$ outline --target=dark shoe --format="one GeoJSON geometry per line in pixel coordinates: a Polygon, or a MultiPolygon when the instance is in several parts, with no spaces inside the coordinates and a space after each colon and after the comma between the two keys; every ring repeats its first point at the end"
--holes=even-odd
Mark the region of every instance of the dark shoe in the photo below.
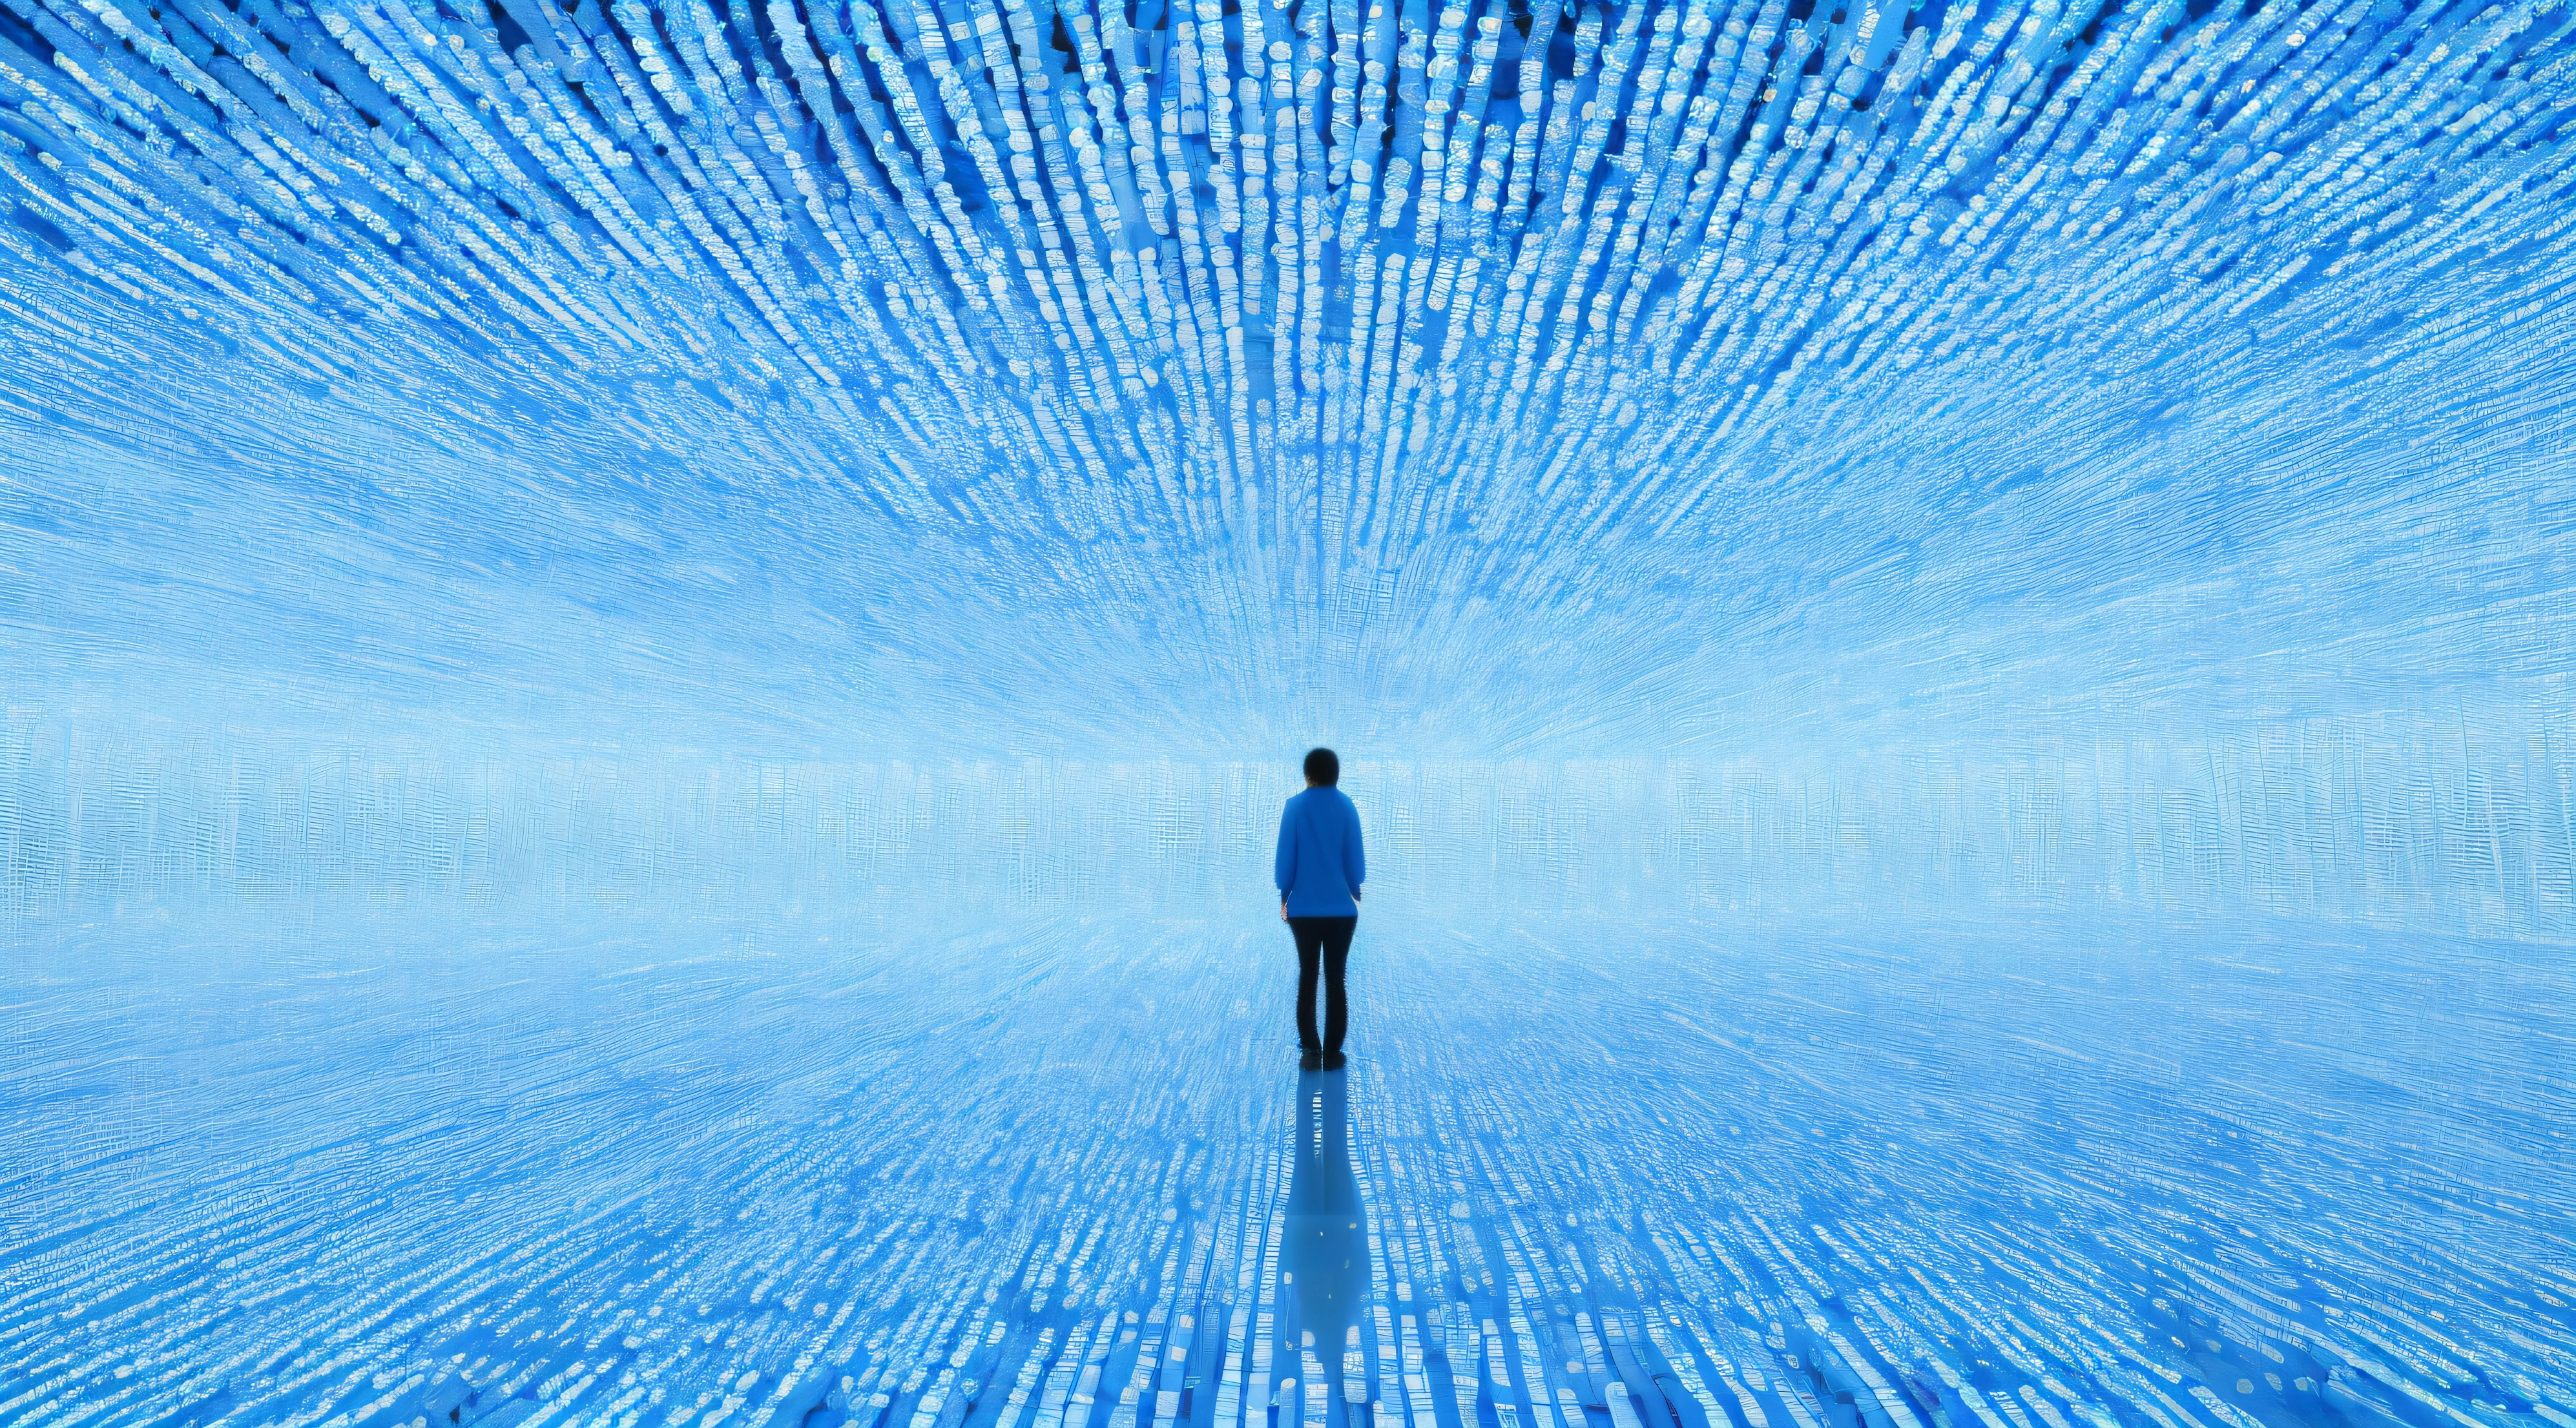
{"type": "Polygon", "coordinates": [[[1347,1058],[1343,1053],[1336,1051],[1323,1054],[1320,1063],[1323,1070],[1340,1070],[1346,1065],[1347,1058]]]}
{"type": "Polygon", "coordinates": [[[1326,1060],[1320,1051],[1305,1051],[1300,1060],[1300,1069],[1309,1072],[1323,1069],[1326,1060]]]}

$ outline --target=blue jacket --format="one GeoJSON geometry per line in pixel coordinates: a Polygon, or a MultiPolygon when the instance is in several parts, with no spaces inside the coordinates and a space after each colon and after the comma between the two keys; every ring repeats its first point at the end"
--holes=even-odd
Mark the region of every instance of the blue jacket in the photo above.
{"type": "Polygon", "coordinates": [[[1352,801],[1335,787],[1313,787],[1288,800],[1283,813],[1273,874],[1290,916],[1356,916],[1357,894],[1366,877],[1360,822],[1352,801]]]}

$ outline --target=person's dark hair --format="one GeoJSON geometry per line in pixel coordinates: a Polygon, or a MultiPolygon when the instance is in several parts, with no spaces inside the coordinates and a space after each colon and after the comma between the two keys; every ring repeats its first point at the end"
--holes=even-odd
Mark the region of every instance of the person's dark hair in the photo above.
{"type": "Polygon", "coordinates": [[[1305,778],[1310,784],[1322,786],[1337,785],[1339,772],[1339,760],[1333,750],[1318,747],[1312,750],[1305,756],[1303,768],[1305,778]]]}

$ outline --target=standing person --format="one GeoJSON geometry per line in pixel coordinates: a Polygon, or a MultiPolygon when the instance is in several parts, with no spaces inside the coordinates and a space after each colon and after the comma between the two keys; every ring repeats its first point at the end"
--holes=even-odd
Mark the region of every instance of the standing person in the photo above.
{"type": "Polygon", "coordinates": [[[1274,865],[1274,879],[1281,896],[1281,916],[1294,932],[1300,967],[1297,1012],[1304,1070],[1337,1069],[1346,1063],[1341,1050],[1347,1023],[1344,973],[1365,875],[1361,828],[1355,806],[1338,788],[1339,759],[1331,749],[1313,748],[1304,759],[1306,790],[1285,803],[1274,865]],[[1319,1038],[1313,1004],[1320,966],[1326,986],[1325,1032],[1319,1038]]]}

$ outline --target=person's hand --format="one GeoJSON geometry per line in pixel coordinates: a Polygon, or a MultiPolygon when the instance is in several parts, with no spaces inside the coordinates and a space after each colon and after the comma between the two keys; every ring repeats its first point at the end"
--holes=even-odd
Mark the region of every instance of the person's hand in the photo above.
{"type": "Polygon", "coordinates": [[[1287,922],[1289,917],[1286,902],[1284,898],[1280,905],[1280,917],[1283,922],[1287,922]]]}

